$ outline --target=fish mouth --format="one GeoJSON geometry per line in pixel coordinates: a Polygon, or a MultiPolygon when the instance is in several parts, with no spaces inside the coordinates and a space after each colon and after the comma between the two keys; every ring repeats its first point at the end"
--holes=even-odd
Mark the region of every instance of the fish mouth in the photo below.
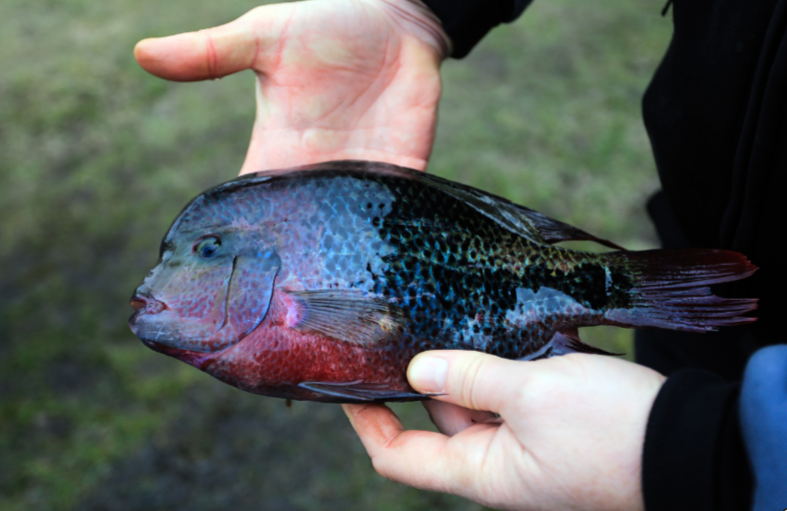
{"type": "Polygon", "coordinates": [[[155,298],[152,294],[145,292],[141,293],[135,293],[130,300],[130,305],[137,313],[150,314],[148,315],[157,314],[166,310],[171,310],[166,303],[155,298]]]}
{"type": "Polygon", "coordinates": [[[148,289],[138,288],[130,298],[129,303],[134,310],[128,321],[129,328],[146,346],[155,351],[177,358],[192,357],[210,355],[219,353],[239,342],[242,338],[217,349],[210,347],[203,349],[190,349],[182,345],[190,343],[195,344],[206,342],[229,324],[229,298],[232,278],[235,272],[237,256],[233,262],[229,276],[224,286],[224,296],[221,300],[221,321],[214,331],[205,334],[206,340],[183,338],[176,325],[166,323],[177,323],[178,313],[174,311],[164,302],[156,298],[148,289]]]}
{"type": "Polygon", "coordinates": [[[146,346],[153,350],[185,361],[194,365],[191,360],[203,361],[207,358],[220,354],[241,342],[262,323],[263,316],[251,330],[244,332],[235,324],[231,322],[230,302],[233,289],[233,279],[237,270],[238,256],[232,260],[231,268],[224,284],[224,296],[216,297],[213,325],[210,325],[210,317],[187,321],[180,317],[177,311],[172,309],[164,302],[155,298],[146,288],[138,288],[130,299],[130,305],[134,310],[128,321],[130,329],[146,346]]]}
{"type": "Polygon", "coordinates": [[[137,323],[142,316],[148,316],[156,314],[165,310],[171,310],[166,304],[156,299],[149,293],[136,293],[132,296],[129,302],[134,311],[129,318],[128,323],[129,327],[136,336],[138,332],[138,327],[137,323]]]}

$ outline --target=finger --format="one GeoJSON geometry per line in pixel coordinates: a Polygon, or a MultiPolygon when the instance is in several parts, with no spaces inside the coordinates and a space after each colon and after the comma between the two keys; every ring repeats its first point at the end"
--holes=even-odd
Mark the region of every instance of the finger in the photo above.
{"type": "Polygon", "coordinates": [[[419,354],[410,362],[407,375],[411,385],[421,393],[438,393],[443,394],[432,398],[473,410],[479,410],[499,413],[505,417],[504,410],[506,406],[519,405],[519,395],[538,370],[535,363],[513,361],[473,351],[432,351],[419,354]]]}
{"type": "Polygon", "coordinates": [[[391,410],[383,405],[342,405],[344,410],[372,460],[375,470],[383,477],[421,489],[459,494],[466,493],[467,477],[478,469],[483,459],[483,453],[497,430],[498,424],[482,424],[464,432],[458,437],[448,437],[442,434],[424,431],[406,431],[391,410]]]}
{"type": "Polygon", "coordinates": [[[278,21],[284,17],[286,6],[265,6],[253,10],[228,24],[208,29],[165,37],[144,39],[135,45],[134,54],[140,66],[155,76],[176,81],[193,81],[219,78],[254,66],[261,54],[270,52],[278,42],[283,25],[278,21]]]}
{"type": "Polygon", "coordinates": [[[439,431],[446,435],[453,436],[473,425],[497,419],[494,413],[482,411],[471,410],[449,403],[433,400],[423,401],[423,406],[427,411],[431,420],[435,425],[439,431]]]}
{"type": "Polygon", "coordinates": [[[424,463],[434,464],[448,437],[441,434],[423,431],[406,431],[401,422],[389,408],[382,404],[359,405],[346,405],[342,406],[351,424],[361,440],[369,455],[376,471],[383,477],[424,489],[433,489],[437,481],[432,478],[425,478],[421,473],[424,469],[424,463]],[[413,479],[419,479],[417,485],[413,479]]]}
{"type": "Polygon", "coordinates": [[[185,33],[167,37],[146,39],[139,42],[134,49],[135,58],[143,69],[156,76],[173,81],[193,81],[218,78],[249,68],[255,60],[255,46],[253,36],[233,26],[234,30],[224,26],[197,32],[185,33]]]}
{"type": "Polygon", "coordinates": [[[342,407],[351,424],[358,434],[367,451],[378,445],[387,445],[389,441],[405,431],[401,422],[395,414],[386,406],[382,404],[355,405],[343,403],[342,407]]]}

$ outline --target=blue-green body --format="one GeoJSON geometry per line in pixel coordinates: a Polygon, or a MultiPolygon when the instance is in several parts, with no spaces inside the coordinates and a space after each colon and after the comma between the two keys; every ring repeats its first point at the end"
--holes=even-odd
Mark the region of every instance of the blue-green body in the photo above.
{"type": "MultiPolygon", "coordinates": [[[[485,192],[422,173],[379,163],[335,162],[247,176],[204,192],[184,209],[162,242],[162,260],[135,292],[137,312],[131,319],[132,328],[150,347],[177,357],[243,389],[273,396],[330,401],[416,399],[403,374],[413,355],[428,349],[472,349],[512,359],[532,359],[575,351],[600,352],[578,341],[576,327],[609,324],[700,330],[749,320],[729,317],[752,308],[750,302],[719,308],[721,301],[706,290],[707,272],[684,269],[686,256],[666,252],[591,254],[555,247],[550,243],[570,239],[590,239],[615,247],[584,232],[485,192]],[[700,301],[726,314],[725,319],[705,314],[699,322],[695,308],[686,316],[653,307],[651,293],[663,289],[665,275],[674,277],[682,293],[661,296],[677,308],[700,301]],[[695,277],[691,285],[679,283],[688,270],[695,277]]],[[[718,258],[734,260],[736,268],[723,279],[740,278],[752,270],[728,253],[712,252],[718,258]]],[[[693,256],[708,259],[707,251],[693,256]]]]}

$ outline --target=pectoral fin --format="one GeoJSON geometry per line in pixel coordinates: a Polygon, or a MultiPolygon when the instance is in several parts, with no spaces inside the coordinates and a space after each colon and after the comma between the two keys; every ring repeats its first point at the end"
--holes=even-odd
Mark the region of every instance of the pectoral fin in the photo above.
{"type": "Polygon", "coordinates": [[[307,291],[292,291],[287,294],[293,297],[298,305],[299,319],[294,328],[299,331],[315,333],[345,342],[360,345],[372,345],[397,338],[404,330],[408,318],[404,310],[382,298],[357,291],[347,290],[309,290],[307,291]]]}
{"type": "Polygon", "coordinates": [[[363,383],[359,381],[357,382],[338,383],[316,382],[302,382],[297,386],[318,393],[337,398],[347,403],[358,402],[410,401],[417,400],[422,400],[441,394],[422,394],[386,388],[382,385],[363,383]]]}

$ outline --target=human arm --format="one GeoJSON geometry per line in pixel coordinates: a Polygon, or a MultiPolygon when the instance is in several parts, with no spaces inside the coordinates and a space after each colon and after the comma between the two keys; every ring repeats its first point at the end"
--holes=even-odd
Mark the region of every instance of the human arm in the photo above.
{"type": "Polygon", "coordinates": [[[749,508],[752,489],[751,472],[738,417],[740,382],[729,382],[711,372],[698,369],[682,369],[671,374],[655,400],[648,423],[643,454],[643,493],[648,510],[693,511],[735,511],[749,508]]]}
{"type": "Polygon", "coordinates": [[[443,403],[443,410],[432,410],[432,414],[450,411],[461,419],[462,411],[452,406],[496,412],[501,418],[473,425],[450,436],[440,433],[405,430],[392,412],[384,405],[343,405],[379,473],[388,478],[420,488],[457,494],[489,506],[505,509],[643,509],[640,463],[646,426],[651,406],[664,380],[663,376],[649,369],[617,359],[588,355],[571,355],[532,362],[509,361],[474,352],[438,351],[419,355],[411,363],[408,376],[412,385],[421,392],[445,392],[434,399],[443,403]],[[433,374],[444,373],[444,384],[421,371],[431,365],[433,374]]]}
{"type": "Polygon", "coordinates": [[[742,382],[728,382],[708,371],[693,369],[684,369],[671,374],[655,401],[648,426],[643,461],[645,469],[643,481],[645,498],[649,509],[705,511],[722,511],[784,509],[787,505],[787,346],[781,345],[760,349],[749,359],[742,382]]]}
{"type": "Polygon", "coordinates": [[[476,44],[493,28],[501,23],[508,23],[514,21],[530,4],[533,0],[422,0],[440,20],[444,29],[453,42],[453,49],[451,56],[455,58],[461,58],[467,55],[476,44]]]}
{"type": "Polygon", "coordinates": [[[742,386],[740,409],[741,426],[749,458],[753,469],[755,482],[752,504],[752,511],[778,510],[787,508],[787,344],[765,348],[757,352],[749,361],[742,386]]]}

